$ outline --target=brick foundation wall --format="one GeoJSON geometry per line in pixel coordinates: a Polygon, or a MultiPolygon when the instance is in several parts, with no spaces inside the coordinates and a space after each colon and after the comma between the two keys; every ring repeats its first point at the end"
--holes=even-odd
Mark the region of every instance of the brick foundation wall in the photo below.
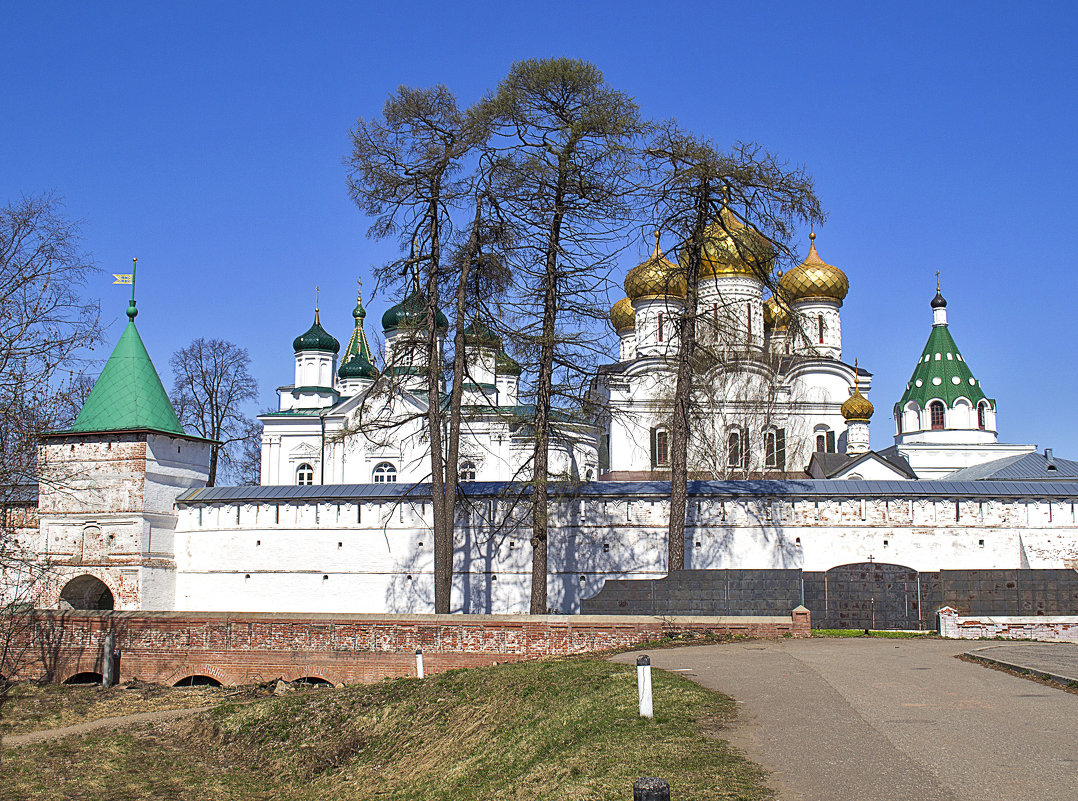
{"type": "Polygon", "coordinates": [[[105,637],[112,632],[120,657],[119,681],[135,679],[171,685],[193,675],[209,676],[226,685],[274,679],[320,678],[335,683],[373,682],[388,677],[415,675],[415,649],[423,649],[425,673],[431,674],[456,668],[586,652],[635,644],[681,632],[690,632],[768,637],[810,635],[809,611],[800,607],[786,616],[723,617],[682,617],[471,615],[330,615],[161,613],[147,612],[38,612],[21,639],[25,655],[19,676],[63,681],[81,672],[101,673],[105,637]]]}

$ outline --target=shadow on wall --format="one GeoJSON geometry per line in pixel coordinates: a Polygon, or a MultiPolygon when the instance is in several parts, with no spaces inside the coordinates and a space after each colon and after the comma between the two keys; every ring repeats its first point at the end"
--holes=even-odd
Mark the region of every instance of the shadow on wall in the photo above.
{"type": "MultiPolygon", "coordinates": [[[[667,502],[662,500],[594,499],[571,497],[552,503],[549,550],[548,597],[551,612],[579,613],[582,599],[595,596],[609,578],[659,578],[667,573],[666,554],[667,502]]],[[[531,527],[526,504],[514,499],[474,499],[458,510],[455,548],[453,606],[455,612],[479,614],[524,612],[528,609],[531,584],[531,527]]],[[[775,505],[768,499],[730,501],[723,497],[693,496],[688,503],[685,547],[687,568],[717,570],[744,563],[770,569],[797,569],[803,566],[802,548],[785,532],[775,505]]],[[[429,529],[414,540],[408,552],[397,560],[386,590],[386,611],[398,613],[416,613],[433,611],[432,533],[429,529]]]]}

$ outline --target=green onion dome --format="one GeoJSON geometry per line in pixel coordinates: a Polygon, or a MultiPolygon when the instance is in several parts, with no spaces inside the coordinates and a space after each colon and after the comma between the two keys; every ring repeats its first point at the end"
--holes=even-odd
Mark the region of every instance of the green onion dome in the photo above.
{"type": "MultiPolygon", "coordinates": [[[[391,331],[403,327],[420,328],[424,323],[427,301],[422,292],[415,291],[400,303],[387,310],[382,317],[382,326],[384,331],[391,331]]],[[[437,330],[444,331],[448,329],[448,320],[439,308],[436,317],[437,330]]]]}
{"type": "Polygon", "coordinates": [[[464,330],[464,341],[465,345],[500,349],[502,343],[500,337],[496,334],[486,325],[479,321],[475,321],[464,330]]]}
{"type": "Polygon", "coordinates": [[[521,365],[512,358],[502,348],[495,356],[496,373],[500,375],[505,375],[520,376],[522,372],[521,365]]]}
{"type": "Polygon", "coordinates": [[[338,369],[338,375],[341,379],[358,378],[376,378],[378,375],[378,371],[366,358],[358,354],[353,356],[343,363],[338,369]]]}
{"type": "Polygon", "coordinates": [[[314,323],[306,332],[295,339],[293,343],[295,352],[308,351],[327,351],[338,353],[340,349],[340,343],[321,326],[317,309],[316,308],[314,323]]]}

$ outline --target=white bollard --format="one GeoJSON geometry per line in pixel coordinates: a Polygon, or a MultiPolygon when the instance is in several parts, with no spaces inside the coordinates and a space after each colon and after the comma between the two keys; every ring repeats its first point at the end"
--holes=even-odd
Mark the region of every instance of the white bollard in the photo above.
{"type": "Polygon", "coordinates": [[[637,658],[638,688],[639,713],[641,717],[653,718],[653,704],[650,657],[644,655],[637,658]]]}
{"type": "Polygon", "coordinates": [[[424,668],[423,655],[421,649],[416,649],[416,674],[419,679],[423,679],[425,675],[424,672],[424,668]]]}

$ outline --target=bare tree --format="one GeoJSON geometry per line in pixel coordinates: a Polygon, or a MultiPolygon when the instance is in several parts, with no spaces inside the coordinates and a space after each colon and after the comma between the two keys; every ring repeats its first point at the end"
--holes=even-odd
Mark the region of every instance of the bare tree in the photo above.
{"type": "Polygon", "coordinates": [[[249,419],[244,424],[241,437],[236,444],[235,452],[227,466],[227,472],[230,483],[239,485],[256,486],[261,483],[261,458],[263,425],[258,419],[249,419]]]}
{"type": "Polygon", "coordinates": [[[635,198],[633,178],[638,166],[637,140],[646,128],[632,99],[608,85],[598,67],[583,61],[561,58],[516,62],[486,104],[500,137],[494,145],[502,149],[501,170],[515,190],[503,199],[503,207],[512,217],[520,236],[512,267],[517,278],[519,319],[526,321],[518,339],[534,354],[534,443],[532,461],[532,563],[531,613],[547,612],[548,519],[550,444],[558,403],[559,385],[577,387],[576,398],[583,397],[587,383],[588,353],[596,339],[592,322],[606,315],[598,301],[615,254],[623,242],[635,198]]]}
{"type": "Polygon", "coordinates": [[[26,633],[33,624],[33,607],[50,574],[50,565],[35,552],[37,482],[42,468],[38,456],[38,438],[46,432],[71,423],[71,386],[64,380],[66,371],[88,363],[88,352],[102,340],[99,305],[81,296],[87,281],[98,271],[81,251],[77,226],[64,217],[62,199],[52,195],[25,197],[0,208],[0,705],[6,697],[11,680],[28,658],[26,633]]]}
{"type": "Polygon", "coordinates": [[[215,486],[220,464],[233,458],[231,452],[235,445],[250,436],[252,423],[244,411],[244,406],[257,398],[257,382],[249,373],[250,359],[246,349],[228,341],[199,338],[194,340],[190,345],[175,352],[170,359],[174,379],[172,400],[183,425],[211,441],[208,486],[215,486]]]}
{"type": "MultiPolygon", "coordinates": [[[[419,367],[423,374],[426,403],[423,422],[429,448],[433,516],[435,613],[449,613],[451,601],[454,519],[457,475],[455,465],[446,465],[445,412],[441,399],[445,378],[441,338],[444,318],[439,307],[447,282],[461,284],[443,250],[454,233],[452,211],[469,193],[471,181],[461,175],[466,159],[487,136],[482,117],[459,108],[456,99],[445,86],[424,89],[402,87],[386,101],[381,118],[359,119],[352,133],[353,152],[348,159],[350,195],[362,210],[376,218],[369,232],[378,239],[394,235],[409,252],[408,258],[381,268],[379,278],[396,284],[401,267],[413,286],[402,305],[400,327],[403,335],[394,345],[393,359],[419,367]]],[[[449,462],[455,461],[457,448],[448,447],[449,462]]],[[[456,263],[457,268],[471,264],[470,256],[456,263]]],[[[460,339],[463,322],[458,317],[456,339],[460,339]]],[[[390,420],[389,425],[401,426],[404,420],[390,420]]]]}
{"type": "Polygon", "coordinates": [[[683,311],[673,316],[677,326],[676,382],[671,412],[671,503],[668,536],[668,570],[679,570],[685,567],[684,535],[690,441],[693,423],[697,376],[706,370],[721,371],[725,362],[742,357],[747,345],[752,351],[751,334],[738,338],[739,324],[731,325],[725,321],[741,319],[729,309],[715,307],[710,324],[710,343],[701,350],[700,273],[705,261],[745,265],[762,284],[781,298],[774,269],[783,260],[792,260],[791,239],[797,222],[822,222],[823,215],[810,178],[801,168],[791,168],[757,145],[738,144],[723,154],[709,142],[681,131],[675,124],[666,124],[648,149],[650,164],[657,178],[653,190],[660,229],[671,232],[680,245],[679,275],[686,288],[683,311]]]}

